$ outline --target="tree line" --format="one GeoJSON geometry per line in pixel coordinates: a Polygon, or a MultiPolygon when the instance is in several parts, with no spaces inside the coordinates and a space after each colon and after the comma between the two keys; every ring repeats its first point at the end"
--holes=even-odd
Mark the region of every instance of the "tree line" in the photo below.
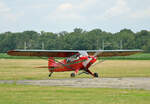
{"type": "Polygon", "coordinates": [[[88,31],[86,31],[80,28],[76,28],[71,32],[63,31],[59,33],[47,32],[42,31],[39,33],[35,31],[14,32],[10,32],[0,33],[0,52],[7,52],[8,50],[19,49],[37,49],[56,50],[90,50],[103,49],[107,50],[124,49],[142,49],[146,51],[144,52],[150,52],[150,31],[144,30],[139,31],[141,32],[136,32],[136,33],[129,29],[123,29],[119,32],[115,33],[106,32],[101,30],[102,29],[95,29],[88,31]]]}

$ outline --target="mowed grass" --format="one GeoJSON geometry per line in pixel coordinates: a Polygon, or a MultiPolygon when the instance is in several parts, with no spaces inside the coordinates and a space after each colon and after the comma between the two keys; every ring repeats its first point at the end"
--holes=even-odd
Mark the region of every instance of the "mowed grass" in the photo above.
{"type": "MultiPolygon", "coordinates": [[[[31,80],[40,79],[48,79],[48,69],[46,68],[36,68],[34,67],[43,66],[47,66],[47,60],[35,59],[0,59],[0,80],[23,80],[27,79],[31,80]]],[[[150,77],[150,60],[108,60],[91,67],[92,68],[90,68],[92,72],[98,72],[100,77],[150,77]]],[[[73,73],[71,72],[56,72],[58,73],[54,73],[51,78],[70,78],[70,73],[73,73]]],[[[83,74],[83,75],[78,76],[75,78],[92,78],[92,76],[83,74]]]]}
{"type": "Polygon", "coordinates": [[[102,63],[98,64],[93,67],[91,67],[92,71],[94,71],[98,72],[101,76],[102,77],[150,77],[150,60],[111,60],[113,61],[107,60],[109,61],[105,61],[102,63]]]}
{"type": "Polygon", "coordinates": [[[0,104],[149,104],[150,100],[150,91],[141,90],[127,89],[119,89],[101,88],[81,88],[61,87],[57,87],[37,86],[25,85],[7,84],[0,84],[0,104]]]}
{"type": "MultiPolygon", "coordinates": [[[[17,85],[16,85],[15,81],[14,84],[0,84],[0,104],[149,104],[150,102],[150,92],[149,90],[145,90],[139,89],[141,90],[129,89],[122,89],[100,88],[84,88],[62,87],[39,86],[25,85],[17,85]]],[[[17,80],[32,79],[30,80],[39,79],[48,79],[48,69],[41,68],[36,68],[34,67],[41,66],[47,66],[47,62],[46,60],[34,59],[0,59],[0,80],[17,80]]],[[[98,72],[101,76],[102,77],[150,77],[150,61],[143,60],[116,60],[110,61],[110,60],[94,66],[90,68],[94,72],[98,72]]],[[[72,72],[59,72],[61,73],[56,73],[51,77],[54,78],[70,78],[70,73],[72,72]]],[[[92,77],[88,75],[82,75],[77,77],[83,78],[88,77],[92,77]]]]}

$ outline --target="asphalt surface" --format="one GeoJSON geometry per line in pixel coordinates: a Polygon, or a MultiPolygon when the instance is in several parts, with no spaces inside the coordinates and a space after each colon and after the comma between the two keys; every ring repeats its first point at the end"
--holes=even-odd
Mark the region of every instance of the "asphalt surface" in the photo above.
{"type": "Polygon", "coordinates": [[[0,84],[6,83],[9,84],[15,83],[18,84],[27,85],[31,85],[48,86],[63,86],[72,87],[89,88],[116,88],[125,89],[123,88],[128,89],[141,89],[150,90],[150,78],[95,78],[91,79],[85,78],[81,78],[75,79],[72,78],[68,79],[57,79],[41,80],[20,80],[16,81],[12,80],[0,80],[0,84]]]}
{"type": "Polygon", "coordinates": [[[5,83],[10,84],[14,83],[24,85],[31,85],[48,86],[63,86],[72,87],[89,88],[111,88],[128,89],[141,89],[150,90],[150,78],[90,78],[92,79],[88,78],[72,78],[68,79],[56,79],[40,80],[16,80],[18,81],[10,80],[0,80],[0,84],[1,84],[5,83]]]}

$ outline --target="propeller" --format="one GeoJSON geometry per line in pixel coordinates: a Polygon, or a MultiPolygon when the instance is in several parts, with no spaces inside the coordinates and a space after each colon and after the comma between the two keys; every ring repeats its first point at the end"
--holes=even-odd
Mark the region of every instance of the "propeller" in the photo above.
{"type": "Polygon", "coordinates": [[[90,56],[86,61],[83,62],[83,66],[86,68],[88,64],[92,59],[90,56]]]}
{"type": "Polygon", "coordinates": [[[101,50],[97,51],[94,55],[94,57],[95,57],[104,51],[99,51],[101,50]]]}
{"type": "MultiPolygon", "coordinates": [[[[89,63],[92,59],[90,56],[84,63],[83,61],[83,66],[86,68],[89,63]]],[[[96,59],[97,55],[99,55],[101,52],[102,54],[102,51],[98,51],[93,55],[96,59]]]]}

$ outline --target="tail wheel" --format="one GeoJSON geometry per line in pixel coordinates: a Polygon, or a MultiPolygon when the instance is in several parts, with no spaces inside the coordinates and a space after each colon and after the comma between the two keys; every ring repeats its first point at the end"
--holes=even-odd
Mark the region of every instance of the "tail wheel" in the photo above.
{"type": "Polygon", "coordinates": [[[71,75],[70,75],[72,78],[75,77],[75,73],[71,73],[71,75]]]}
{"type": "Polygon", "coordinates": [[[98,78],[96,77],[98,77],[98,73],[94,73],[94,77],[98,78]]]}

